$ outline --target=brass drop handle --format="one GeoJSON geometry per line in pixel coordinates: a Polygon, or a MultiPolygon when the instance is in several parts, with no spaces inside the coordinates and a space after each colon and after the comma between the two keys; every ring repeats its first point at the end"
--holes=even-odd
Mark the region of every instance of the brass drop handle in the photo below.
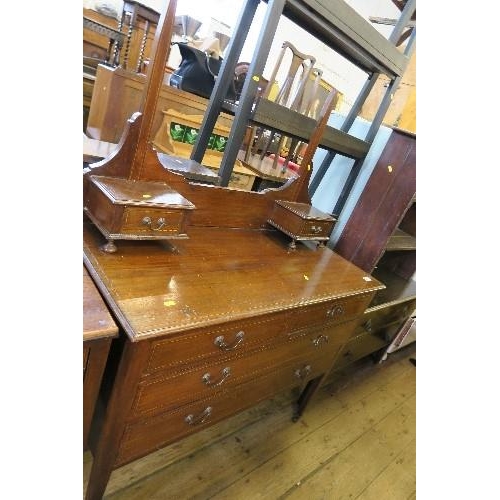
{"type": "Polygon", "coordinates": [[[311,367],[310,365],[306,365],[302,368],[296,369],[294,373],[295,377],[300,379],[303,380],[310,372],[311,374],[311,367]]]}
{"type": "Polygon", "coordinates": [[[327,316],[333,318],[341,315],[345,313],[344,308],[342,305],[336,305],[327,311],[327,316]]]}
{"type": "Polygon", "coordinates": [[[221,377],[219,381],[215,382],[211,380],[211,376],[208,372],[203,375],[202,380],[205,385],[212,387],[217,387],[223,384],[223,383],[226,379],[230,377],[231,373],[231,371],[230,367],[225,367],[221,372],[221,377]]]}
{"type": "Polygon", "coordinates": [[[157,220],[157,226],[153,228],[153,223],[151,217],[147,216],[142,219],[142,224],[147,226],[153,231],[157,231],[161,230],[166,223],[166,218],[162,217],[157,220]]]}
{"type": "Polygon", "coordinates": [[[322,345],[323,344],[328,343],[329,339],[329,336],[321,334],[316,338],[313,340],[312,341],[313,345],[316,347],[318,347],[322,345]]]}
{"type": "Polygon", "coordinates": [[[322,231],[322,227],[320,226],[311,226],[311,232],[312,232],[316,234],[321,232],[322,231]]]}
{"type": "Polygon", "coordinates": [[[362,326],[368,333],[372,332],[372,323],[371,319],[370,319],[366,321],[362,326]]]}
{"type": "Polygon", "coordinates": [[[222,350],[226,351],[233,350],[240,344],[243,342],[244,338],[244,331],[239,331],[236,335],[235,337],[236,341],[232,344],[231,345],[226,343],[223,335],[219,336],[215,338],[214,343],[217,346],[222,350]]]}
{"type": "Polygon", "coordinates": [[[211,415],[212,411],[212,407],[208,406],[202,413],[196,416],[192,414],[190,414],[185,417],[185,421],[188,425],[192,425],[192,426],[201,424],[205,422],[207,418],[211,415]]]}

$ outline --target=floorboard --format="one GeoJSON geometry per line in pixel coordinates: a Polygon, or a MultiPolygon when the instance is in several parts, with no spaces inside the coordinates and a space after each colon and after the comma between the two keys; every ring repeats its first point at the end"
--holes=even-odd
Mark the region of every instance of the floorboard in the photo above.
{"type": "MultiPolygon", "coordinates": [[[[323,387],[311,402],[302,418],[296,424],[291,421],[292,394],[282,394],[234,417],[114,471],[106,489],[105,500],[188,500],[308,499],[312,500],[371,499],[395,500],[416,498],[415,460],[416,369],[408,360],[415,356],[415,344],[392,354],[384,363],[375,364],[369,359],[362,360],[336,376],[329,378],[329,384],[323,387]]],[[[84,454],[84,483],[86,483],[92,461],[90,451],[84,454]]]]}

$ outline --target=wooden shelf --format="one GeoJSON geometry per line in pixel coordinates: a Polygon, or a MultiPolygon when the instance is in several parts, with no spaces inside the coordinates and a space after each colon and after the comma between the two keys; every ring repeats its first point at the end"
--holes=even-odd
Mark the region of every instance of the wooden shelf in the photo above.
{"type": "MultiPolygon", "coordinates": [[[[255,124],[271,128],[277,131],[293,137],[304,142],[308,142],[317,124],[315,120],[267,99],[260,99],[256,104],[249,118],[255,124]]],[[[370,146],[368,142],[357,138],[330,126],[327,126],[324,133],[319,142],[319,147],[329,150],[332,150],[350,158],[356,159],[365,157],[369,150],[370,146]]],[[[238,106],[229,102],[225,101],[222,107],[222,110],[235,115],[238,106]]]]}
{"type": "Polygon", "coordinates": [[[377,268],[372,272],[372,276],[386,285],[386,289],[378,291],[369,307],[369,309],[374,307],[385,306],[390,303],[391,304],[405,301],[416,298],[416,282],[413,280],[406,280],[386,269],[382,268],[377,268]]]}
{"type": "Polygon", "coordinates": [[[405,232],[400,229],[396,229],[394,233],[389,239],[386,246],[386,251],[407,250],[416,250],[416,238],[405,232]]]}

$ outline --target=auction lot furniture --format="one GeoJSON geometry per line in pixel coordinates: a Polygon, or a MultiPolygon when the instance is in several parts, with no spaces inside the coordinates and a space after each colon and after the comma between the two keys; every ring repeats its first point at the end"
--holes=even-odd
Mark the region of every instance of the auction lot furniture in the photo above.
{"type": "MultiPolygon", "coordinates": [[[[175,1],[170,1],[148,75],[143,107],[129,119],[117,150],[107,160],[89,166],[84,173],[84,263],[119,325],[119,335],[111,348],[96,416],[91,429],[90,446],[94,458],[86,495],[87,500],[101,499],[113,470],[284,391],[297,388],[299,392],[293,417],[297,420],[329,372],[333,370],[340,351],[355,332],[375,294],[386,287],[380,281],[325,246],[303,240],[290,252],[289,237],[268,222],[275,203],[301,203],[301,214],[309,214],[310,157],[318,144],[333,143],[335,150],[360,158],[369,150],[369,141],[362,141],[326,127],[326,111],[319,122],[301,116],[300,122],[284,120],[309,147],[298,175],[279,188],[256,192],[227,187],[236,157],[237,149],[225,147],[217,186],[191,181],[189,173],[171,170],[150,145],[168,52],[175,1]],[[101,220],[112,222],[118,206],[133,203],[133,213],[150,206],[156,195],[151,184],[162,182],[164,191],[174,192],[191,204],[185,227],[188,238],[175,239],[175,245],[157,235],[165,224],[145,225],[143,217],[132,238],[121,238],[118,247],[106,253],[108,231],[103,231],[101,220]],[[97,193],[114,197],[113,210],[91,197],[97,193]],[[117,197],[111,191],[118,182],[123,188],[117,197]]],[[[306,26],[316,35],[323,33],[318,12],[325,12],[318,1],[272,1],[274,22],[286,3],[291,17],[306,17],[306,26]],[[314,19],[299,13],[309,4],[317,9],[314,19]]],[[[194,150],[211,137],[225,89],[219,78],[210,100],[217,105],[205,113],[194,150]]],[[[256,108],[251,121],[264,125],[278,105],[263,99],[256,108]]],[[[234,125],[238,121],[237,134],[243,136],[249,119],[245,109],[237,109],[228,143],[235,142],[234,125]]],[[[234,37],[225,64],[236,63],[238,48],[234,37]]],[[[242,100],[251,104],[255,95],[245,81],[242,100]]],[[[255,10],[258,0],[246,0],[247,10],[255,10]]],[[[128,228],[128,213],[120,213],[120,223],[128,228]]],[[[367,70],[378,70],[369,57],[367,70]]],[[[353,20],[353,13],[345,8],[345,18],[353,20]]],[[[284,111],[274,117],[295,117],[284,111]]],[[[189,158],[201,164],[201,158],[189,158]]],[[[348,53],[356,50],[344,46],[348,53]]]]}
{"type": "Polygon", "coordinates": [[[333,364],[338,352],[353,333],[376,290],[383,288],[382,284],[327,248],[309,247],[302,243],[292,252],[287,251],[288,237],[275,230],[256,230],[190,227],[190,240],[179,240],[173,253],[164,242],[124,240],[114,255],[100,251],[106,239],[89,221],[84,227],[84,262],[119,321],[120,337],[113,345],[103,393],[104,415],[100,415],[101,425],[94,426],[90,444],[94,460],[87,492],[87,499],[101,499],[112,470],[232,415],[282,391],[297,387],[302,389],[295,411],[296,419],[333,364]]]}

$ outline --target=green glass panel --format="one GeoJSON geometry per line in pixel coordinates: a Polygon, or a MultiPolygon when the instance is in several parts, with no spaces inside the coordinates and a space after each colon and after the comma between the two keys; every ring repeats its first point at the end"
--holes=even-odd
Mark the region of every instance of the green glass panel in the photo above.
{"type": "Polygon", "coordinates": [[[186,127],[185,125],[180,124],[173,122],[170,125],[170,135],[173,141],[184,142],[184,138],[186,127]]]}

